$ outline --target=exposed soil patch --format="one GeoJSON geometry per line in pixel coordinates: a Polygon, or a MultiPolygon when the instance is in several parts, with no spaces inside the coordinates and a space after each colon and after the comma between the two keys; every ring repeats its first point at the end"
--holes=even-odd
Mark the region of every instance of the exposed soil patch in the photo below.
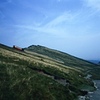
{"type": "Polygon", "coordinates": [[[40,74],[44,75],[53,79],[64,86],[66,86],[68,83],[69,85],[69,81],[63,78],[56,76],[54,76],[47,72],[43,70],[30,67],[32,70],[36,71],[40,74]]]}

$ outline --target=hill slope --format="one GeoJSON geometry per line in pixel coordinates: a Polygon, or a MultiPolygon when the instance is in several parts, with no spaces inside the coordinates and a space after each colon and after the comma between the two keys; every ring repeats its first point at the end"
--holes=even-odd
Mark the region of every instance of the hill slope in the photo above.
{"type": "Polygon", "coordinates": [[[98,65],[82,59],[78,58],[63,52],[51,49],[43,46],[37,45],[33,45],[31,46],[27,47],[29,48],[24,48],[29,51],[38,53],[44,55],[45,55],[52,58],[62,64],[66,66],[68,66],[72,68],[75,68],[81,70],[85,73],[88,74],[86,73],[91,74],[93,75],[92,78],[96,79],[100,79],[100,75],[99,70],[100,72],[100,67],[98,67],[98,65]]]}
{"type": "MultiPolygon", "coordinates": [[[[61,55],[60,55],[61,59],[56,57],[48,57],[46,53],[44,56],[41,52],[41,54],[32,51],[32,52],[27,49],[23,52],[19,51],[1,44],[0,45],[0,90],[0,99],[3,100],[48,100],[73,100],[78,97],[76,96],[83,95],[87,92],[82,91],[85,90],[89,91],[94,89],[94,85],[90,79],[86,78],[87,74],[88,73],[84,73],[85,69],[84,68],[88,67],[86,70],[92,69],[95,67],[97,70],[98,68],[99,67],[91,63],[86,62],[87,67],[84,66],[86,65],[82,65],[82,68],[79,68],[78,64],[75,63],[76,65],[71,64],[71,61],[69,64],[65,64],[65,59],[64,61],[61,55]]],[[[54,50],[52,55],[57,52],[57,53],[62,54],[61,52],[57,51],[54,50]]],[[[76,59],[77,61],[77,57],[72,59],[76,59]]],[[[81,59],[81,61],[85,63],[85,61],[82,61],[81,59]]],[[[91,73],[94,74],[95,76],[95,73],[91,73]]],[[[69,57],[71,56],[69,55],[68,55],[69,57]]],[[[66,57],[65,57],[66,59],[68,58],[66,57]]],[[[64,56],[67,54],[63,55],[64,56]]]]}

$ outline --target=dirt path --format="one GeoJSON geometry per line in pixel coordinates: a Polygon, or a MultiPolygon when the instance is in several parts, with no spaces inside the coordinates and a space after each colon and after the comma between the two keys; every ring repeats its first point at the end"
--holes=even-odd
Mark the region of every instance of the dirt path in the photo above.
{"type": "Polygon", "coordinates": [[[97,90],[92,93],[89,93],[90,99],[91,100],[100,100],[100,80],[95,80],[94,82],[96,83],[97,89],[97,90]]]}

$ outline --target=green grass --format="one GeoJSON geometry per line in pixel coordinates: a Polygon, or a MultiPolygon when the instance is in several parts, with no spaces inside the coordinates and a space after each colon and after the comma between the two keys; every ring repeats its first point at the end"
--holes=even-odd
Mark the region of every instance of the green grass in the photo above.
{"type": "MultiPolygon", "coordinates": [[[[62,85],[58,83],[52,79],[38,73],[28,67],[30,65],[34,65],[33,63],[26,61],[22,59],[16,57],[6,56],[2,54],[0,54],[0,88],[0,99],[3,100],[66,100],[67,97],[67,100],[71,100],[75,98],[77,96],[74,94],[69,92],[69,90],[62,85]]],[[[40,69],[39,63],[38,65],[39,67],[40,69]]]]}
{"type": "Polygon", "coordinates": [[[58,61],[60,64],[71,68],[80,70],[85,74],[90,74],[94,77],[91,78],[96,79],[100,79],[100,73],[99,75],[100,70],[100,66],[96,64],[94,64],[85,60],[78,58],[63,52],[48,48],[43,46],[38,45],[34,46],[36,45],[31,45],[33,46],[29,46],[28,48],[24,48],[27,50],[31,52],[36,52],[36,53],[44,55],[58,61]]]}
{"type": "MultiPolygon", "coordinates": [[[[80,90],[85,88],[88,87],[88,90],[91,90],[90,87],[93,88],[93,84],[91,80],[88,80],[84,78],[86,75],[86,73],[82,72],[82,68],[77,67],[73,67],[67,66],[66,65],[59,62],[52,58],[42,55],[34,53],[30,53],[20,52],[11,48],[7,47],[3,45],[0,45],[0,100],[74,100],[79,95],[81,95],[80,90]],[[64,86],[53,79],[38,72],[41,71],[49,75],[63,79],[69,81],[69,85],[64,86]]],[[[90,70],[91,69],[90,66],[91,64],[88,66],[90,70]]],[[[96,69],[93,73],[95,74],[96,69]]]]}
{"type": "Polygon", "coordinates": [[[68,90],[68,89],[53,80],[52,79],[37,73],[38,72],[36,72],[32,70],[30,70],[30,68],[22,66],[14,66],[13,64],[13,66],[5,64],[0,64],[0,88],[1,86],[0,91],[0,99],[3,100],[66,100],[67,97],[67,100],[72,100],[76,95],[72,93],[71,95],[68,90]]]}

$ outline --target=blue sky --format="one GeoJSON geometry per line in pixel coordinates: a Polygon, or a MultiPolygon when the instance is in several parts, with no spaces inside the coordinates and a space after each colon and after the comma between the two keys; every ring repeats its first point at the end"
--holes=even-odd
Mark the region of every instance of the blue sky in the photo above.
{"type": "Polygon", "coordinates": [[[51,48],[59,50],[84,59],[91,59],[100,60],[100,45],[99,47],[100,41],[100,0],[0,0],[0,42],[9,46],[16,45],[22,47],[26,47],[34,44],[35,45],[42,45],[51,48]]]}

